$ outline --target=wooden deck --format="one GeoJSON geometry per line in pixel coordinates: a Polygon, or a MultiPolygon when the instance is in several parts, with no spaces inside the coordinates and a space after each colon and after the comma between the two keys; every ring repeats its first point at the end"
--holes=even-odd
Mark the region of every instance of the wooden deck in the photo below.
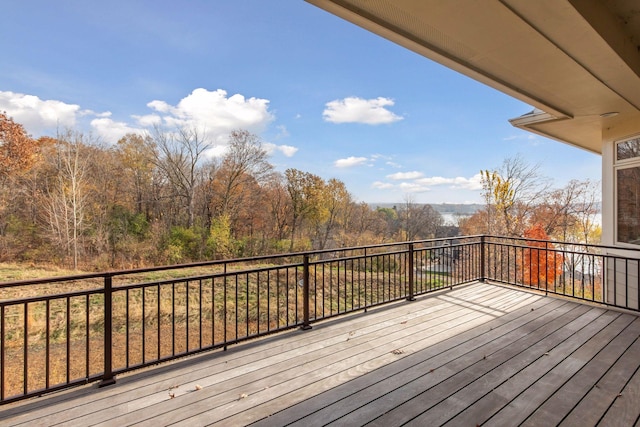
{"type": "Polygon", "coordinates": [[[92,425],[124,426],[134,424],[154,427],[173,424],[195,426],[214,424],[233,426],[254,423],[259,426],[378,425],[387,427],[400,425],[433,426],[517,425],[540,426],[640,425],[640,320],[637,316],[499,286],[479,283],[431,295],[315,324],[310,331],[291,331],[217,351],[121,377],[115,385],[103,388],[92,385],[0,407],[0,425],[50,426],[55,425],[85,426],[92,425]]]}

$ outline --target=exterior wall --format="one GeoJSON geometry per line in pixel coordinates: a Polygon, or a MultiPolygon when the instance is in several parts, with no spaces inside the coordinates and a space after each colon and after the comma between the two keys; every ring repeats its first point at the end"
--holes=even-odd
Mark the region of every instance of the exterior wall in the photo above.
{"type": "Polygon", "coordinates": [[[640,250],[631,250],[622,245],[616,244],[616,203],[615,196],[616,192],[615,183],[615,142],[630,136],[640,133],[640,123],[632,120],[625,123],[617,123],[603,128],[602,171],[602,244],[608,246],[615,246],[619,248],[606,250],[607,255],[623,257],[627,259],[613,258],[606,258],[605,263],[605,294],[607,303],[619,302],[626,300],[631,308],[638,308],[640,261],[634,261],[634,258],[640,260],[640,250]]]}
{"type": "Polygon", "coordinates": [[[609,258],[606,261],[606,302],[612,304],[616,303],[624,305],[631,309],[639,309],[639,301],[638,288],[640,272],[640,261],[631,259],[609,258]]]}
{"type": "Polygon", "coordinates": [[[615,202],[614,197],[615,191],[614,168],[614,149],[615,145],[613,140],[603,142],[602,159],[602,239],[601,244],[609,246],[613,246],[615,242],[615,202]]]}

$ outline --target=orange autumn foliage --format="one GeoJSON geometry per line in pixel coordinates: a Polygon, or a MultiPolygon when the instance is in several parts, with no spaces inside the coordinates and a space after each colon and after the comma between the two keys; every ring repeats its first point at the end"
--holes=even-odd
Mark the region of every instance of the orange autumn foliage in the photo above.
{"type": "Polygon", "coordinates": [[[36,156],[39,150],[39,143],[28,135],[22,125],[16,122],[4,112],[0,111],[0,179],[8,177],[15,174],[18,174],[30,168],[36,160],[36,156]]]}
{"type": "MultiPolygon", "coordinates": [[[[563,262],[562,258],[562,254],[555,252],[553,243],[544,242],[530,241],[526,243],[532,249],[524,249],[523,254],[524,261],[523,270],[523,280],[525,284],[534,287],[546,289],[553,286],[557,278],[561,275],[563,262]]],[[[549,241],[549,237],[540,224],[537,224],[524,231],[524,237],[530,239],[549,241]]]]}

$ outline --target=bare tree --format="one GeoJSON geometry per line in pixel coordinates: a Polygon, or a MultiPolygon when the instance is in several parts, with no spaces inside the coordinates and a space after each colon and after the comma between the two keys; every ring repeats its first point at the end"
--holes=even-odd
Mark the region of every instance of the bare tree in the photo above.
{"type": "Polygon", "coordinates": [[[431,238],[435,237],[438,227],[442,226],[444,221],[440,213],[435,210],[430,204],[419,204],[415,203],[412,197],[408,195],[405,198],[404,203],[398,210],[398,217],[400,224],[402,234],[401,238],[408,241],[431,238]]]}
{"type": "Polygon", "coordinates": [[[168,132],[156,127],[152,136],[157,148],[155,163],[170,185],[172,194],[182,200],[182,205],[186,210],[186,227],[193,227],[195,218],[195,192],[200,179],[198,167],[204,153],[211,145],[204,134],[193,128],[182,127],[173,132],[168,132]]]}
{"type": "Polygon", "coordinates": [[[601,210],[599,204],[601,198],[600,183],[587,180],[583,182],[584,190],[580,194],[578,201],[579,208],[576,213],[578,229],[581,235],[581,242],[589,244],[600,244],[600,240],[601,228],[596,219],[596,217],[601,210]],[[598,241],[590,241],[594,239],[598,241]]]}
{"type": "Polygon", "coordinates": [[[53,155],[48,158],[53,172],[46,188],[45,213],[48,227],[54,240],[65,249],[66,253],[71,256],[74,270],[78,268],[79,245],[81,237],[87,229],[86,216],[89,188],[88,173],[90,160],[87,153],[85,137],[77,132],[68,131],[62,135],[58,136],[54,149],[53,155]]]}
{"type": "Polygon", "coordinates": [[[526,227],[526,219],[531,213],[532,208],[547,194],[551,187],[551,182],[549,178],[544,176],[540,173],[540,164],[528,164],[521,155],[505,159],[498,172],[503,181],[508,184],[509,191],[512,192],[513,203],[504,205],[502,213],[506,226],[505,233],[512,236],[521,235],[526,227]]]}
{"type": "Polygon", "coordinates": [[[584,181],[570,180],[565,187],[550,192],[547,198],[537,206],[533,213],[531,223],[537,223],[542,225],[548,235],[566,242],[579,241],[587,244],[593,235],[596,228],[595,216],[599,211],[598,207],[599,193],[597,185],[588,180],[584,181]]]}
{"type": "Polygon", "coordinates": [[[287,188],[290,198],[291,206],[291,222],[290,229],[291,233],[290,246],[290,252],[294,249],[294,242],[298,228],[303,220],[313,221],[322,214],[322,201],[321,194],[324,186],[324,182],[321,177],[310,173],[290,168],[285,171],[285,175],[287,188]]]}
{"type": "Polygon", "coordinates": [[[267,203],[268,215],[270,227],[269,234],[280,244],[287,236],[291,220],[291,205],[289,196],[284,178],[280,173],[273,173],[267,183],[263,187],[267,203]]]}
{"type": "Polygon", "coordinates": [[[149,199],[153,193],[152,188],[152,184],[154,168],[154,161],[157,157],[156,148],[149,136],[145,137],[137,134],[128,134],[117,141],[117,152],[126,177],[130,180],[131,184],[125,191],[130,194],[137,214],[144,213],[148,219],[150,207],[149,199]]]}
{"type": "Polygon", "coordinates": [[[485,232],[492,234],[500,234],[510,236],[521,236],[527,226],[527,221],[531,214],[533,209],[548,192],[550,187],[550,180],[539,173],[539,165],[533,165],[529,164],[519,156],[505,159],[501,167],[493,171],[481,171],[486,205],[484,218],[487,225],[485,232]]]}
{"type": "Polygon", "coordinates": [[[316,227],[316,238],[318,249],[325,249],[329,241],[332,240],[334,234],[340,225],[345,225],[347,221],[347,216],[351,213],[352,203],[352,199],[345,185],[342,181],[332,178],[325,183],[320,196],[323,200],[324,210],[326,214],[320,217],[316,227]]]}
{"type": "Polygon", "coordinates": [[[251,187],[253,183],[263,183],[271,174],[273,167],[269,162],[267,152],[263,149],[261,140],[255,135],[243,130],[237,130],[230,133],[228,150],[224,157],[215,177],[216,181],[217,195],[215,200],[216,210],[219,215],[227,215],[232,221],[232,228],[235,224],[241,206],[249,191],[243,191],[251,187]]]}

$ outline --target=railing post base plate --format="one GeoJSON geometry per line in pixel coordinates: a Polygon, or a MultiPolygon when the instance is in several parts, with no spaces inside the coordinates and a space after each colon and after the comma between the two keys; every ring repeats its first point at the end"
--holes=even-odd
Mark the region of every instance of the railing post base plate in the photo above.
{"type": "Polygon", "coordinates": [[[299,328],[302,330],[308,330],[312,329],[312,326],[310,325],[303,325],[299,328]]]}
{"type": "Polygon", "coordinates": [[[98,387],[101,388],[103,387],[112,385],[116,383],[116,379],[114,378],[110,378],[112,379],[107,379],[103,380],[98,383],[98,387]]]}

